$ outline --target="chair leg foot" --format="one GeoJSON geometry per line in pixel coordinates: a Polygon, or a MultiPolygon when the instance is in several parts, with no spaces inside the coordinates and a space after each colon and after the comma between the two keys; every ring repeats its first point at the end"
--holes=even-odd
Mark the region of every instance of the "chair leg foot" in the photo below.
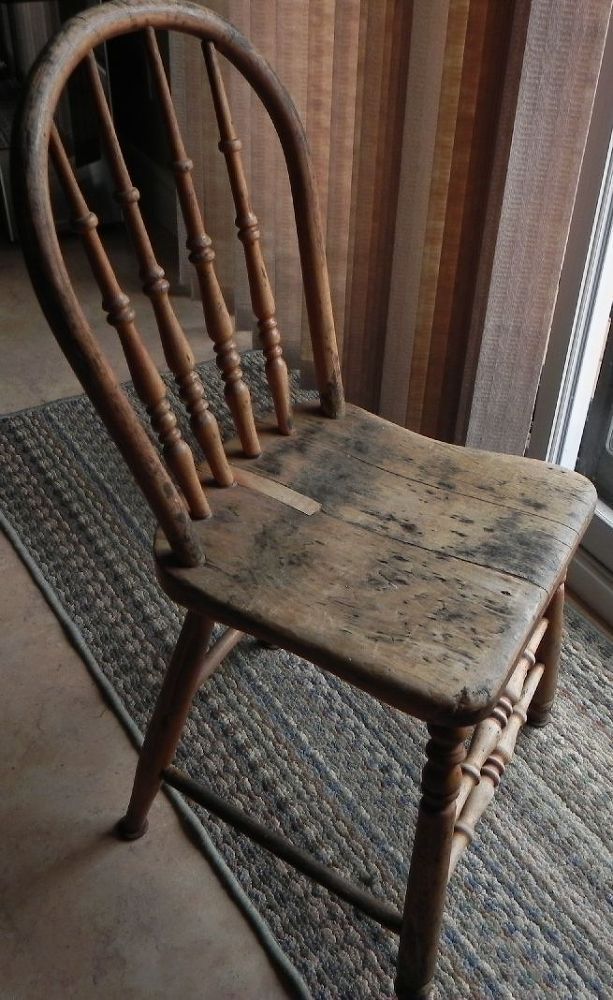
{"type": "Polygon", "coordinates": [[[456,814],[455,801],[459,791],[462,773],[459,767],[465,756],[464,741],[470,730],[462,728],[449,728],[429,724],[430,739],[427,745],[427,761],[423,771],[421,799],[406,892],[395,983],[396,994],[399,1000],[419,1000],[431,994],[438,950],[447,883],[452,840],[456,814]]]}
{"type": "Polygon", "coordinates": [[[551,720],[552,710],[552,706],[548,707],[544,706],[529,712],[527,720],[527,724],[533,728],[543,728],[549,724],[551,720]]]}
{"type": "Polygon", "coordinates": [[[395,991],[397,1000],[425,1000],[432,995],[434,981],[430,980],[427,984],[416,990],[413,989],[403,990],[402,984],[398,982],[398,977],[395,982],[395,991]]]}
{"type": "Polygon", "coordinates": [[[139,839],[147,832],[149,824],[147,818],[140,826],[134,827],[130,822],[127,814],[115,824],[114,832],[118,839],[125,841],[131,841],[139,839]]]}

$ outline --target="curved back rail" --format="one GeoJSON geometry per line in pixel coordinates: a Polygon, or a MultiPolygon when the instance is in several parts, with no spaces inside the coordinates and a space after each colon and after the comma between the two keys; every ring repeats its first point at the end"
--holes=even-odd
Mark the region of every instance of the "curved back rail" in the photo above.
{"type": "Polygon", "coordinates": [[[139,334],[133,309],[117,280],[97,230],[98,221],[87,205],[53,120],[64,86],[80,62],[84,64],[115,189],[138,261],[142,288],[151,301],[165,357],[189,414],[191,426],[219,486],[231,486],[233,476],[186,337],[172,307],[167,279],[157,260],[139,207],[139,193],[132,182],[117,136],[94,54],[95,47],[121,34],[140,32],[168,136],[179,201],[187,232],[187,246],[198,277],[206,326],[213,343],[226,397],[244,453],[253,457],[261,452],[249,394],[242,372],[231,320],[214,267],[215,256],[191,178],[192,163],[185,150],[155,34],[156,30],[179,30],[201,40],[237,217],[238,236],[243,243],[253,307],[265,357],[265,366],[280,433],[292,432],[289,386],[273,298],[264,263],[257,219],[253,212],[232,117],[216,55],[224,55],[249,82],[268,111],[282,145],[291,186],[317,381],[324,415],[342,417],[344,402],[316,189],[305,134],[294,105],[269,65],[234,27],[213,12],[189,2],[161,0],[133,4],[122,0],[113,0],[69,20],[41,54],[33,68],[15,126],[13,145],[13,186],[24,255],[38,297],[55,336],[142,489],[180,562],[193,566],[203,559],[190,523],[211,513],[188,443],[183,439],[163,382],[139,334]],[[95,339],[69,278],[55,229],[48,182],[49,159],[57,174],[100,291],[109,323],[117,330],[136,390],[147,411],[165,457],[163,463],[95,339]]]}

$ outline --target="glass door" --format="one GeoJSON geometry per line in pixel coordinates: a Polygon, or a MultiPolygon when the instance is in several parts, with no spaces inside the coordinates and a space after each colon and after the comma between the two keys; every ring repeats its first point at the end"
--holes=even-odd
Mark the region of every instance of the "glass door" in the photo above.
{"type": "Polygon", "coordinates": [[[613,626],[613,335],[611,324],[613,297],[613,107],[609,97],[613,83],[613,37],[611,33],[607,45],[611,58],[604,60],[574,211],[553,320],[549,346],[538,393],[528,454],[581,472],[594,482],[599,496],[595,517],[569,570],[569,587],[603,618],[613,626]]]}
{"type": "Polygon", "coordinates": [[[578,457],[577,469],[593,481],[603,501],[613,508],[613,338],[611,334],[611,314],[609,320],[609,333],[597,385],[589,411],[578,457]]]}

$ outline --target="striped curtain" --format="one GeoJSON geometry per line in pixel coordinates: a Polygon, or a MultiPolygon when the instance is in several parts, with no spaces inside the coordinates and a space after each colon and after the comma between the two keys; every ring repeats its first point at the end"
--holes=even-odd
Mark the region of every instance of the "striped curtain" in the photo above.
{"type": "MultiPolygon", "coordinates": [[[[494,361],[496,329],[487,330],[488,301],[503,292],[509,274],[499,273],[493,291],[489,284],[497,253],[514,239],[503,218],[509,180],[518,162],[530,177],[531,144],[517,139],[518,122],[534,108],[553,129],[568,168],[559,196],[570,213],[611,4],[610,0],[207,0],[208,4],[237,25],[272,64],[291,95],[306,126],[318,180],[338,338],[348,399],[401,424],[440,439],[465,440],[471,423],[482,338],[489,340],[494,361]],[[562,83],[578,108],[571,132],[565,133],[559,105],[562,83]]],[[[264,249],[288,356],[310,378],[310,351],[289,189],[277,138],[258,100],[230,66],[226,76],[256,211],[261,224],[264,249]]],[[[208,212],[208,224],[216,246],[223,285],[242,330],[253,325],[241,250],[233,229],[233,211],[223,159],[216,149],[216,128],[198,46],[179,38],[171,52],[171,73],[208,212]]],[[[530,267],[546,268],[553,289],[561,266],[550,235],[542,251],[535,230],[530,267]]],[[[532,336],[537,369],[546,346],[547,328],[534,335],[529,323],[521,333],[527,343],[532,336]]],[[[530,413],[537,386],[532,385],[520,405],[530,413]]],[[[555,169],[553,146],[550,164],[537,163],[536,170],[555,169]]],[[[505,443],[506,450],[522,450],[518,432],[517,443],[505,443]]],[[[563,250],[563,225],[555,234],[563,250]]]]}
{"type": "MultiPolygon", "coordinates": [[[[386,310],[398,183],[412,13],[412,0],[207,0],[207,5],[234,23],[272,64],[295,103],[307,130],[316,173],[327,249],[337,336],[344,363],[349,398],[377,406],[370,356],[372,333],[386,310]]],[[[311,355],[290,192],[277,137],[260,102],[232,67],[226,65],[224,71],[254,204],[261,227],[265,255],[287,354],[309,380],[311,355]]],[[[242,251],[232,228],[233,212],[223,160],[216,147],[216,126],[198,48],[191,38],[176,37],[171,41],[171,81],[203,195],[208,227],[213,237],[224,290],[234,309],[239,328],[252,324],[242,251]]],[[[383,340],[377,347],[381,367],[383,340]]]]}
{"type": "Polygon", "coordinates": [[[396,231],[379,406],[380,412],[392,420],[431,436],[448,440],[453,438],[477,271],[500,104],[503,91],[515,4],[489,0],[447,0],[431,4],[415,3],[402,162],[401,193],[396,231]]]}

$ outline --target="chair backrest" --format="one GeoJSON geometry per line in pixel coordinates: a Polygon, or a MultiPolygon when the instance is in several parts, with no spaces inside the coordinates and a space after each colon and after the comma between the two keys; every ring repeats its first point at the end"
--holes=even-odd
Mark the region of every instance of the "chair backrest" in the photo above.
{"type": "Polygon", "coordinates": [[[15,202],[23,249],[34,288],[56,338],[131,469],[180,561],[193,566],[203,559],[190,521],[210,515],[210,507],[198,477],[192,451],[182,436],[163,381],[137,329],[134,311],[120,286],[97,230],[98,221],[84,198],[53,118],[65,85],[78,65],[84,65],[118,201],[137,257],[143,289],[151,300],[165,356],[190,416],[191,426],[218,484],[229,486],[234,480],[188,342],[171,304],[167,279],[156,258],[114,125],[93,50],[109,39],[139,31],[169,141],[178,196],[186,228],[189,257],[196,270],[207,331],[213,342],[227,400],[243,450],[252,457],[260,452],[249,392],[242,373],[231,319],[215,272],[215,254],[206,231],[191,175],[192,165],[183,143],[156,36],[157,30],[177,30],[200,38],[237,216],[238,235],[243,244],[252,302],[265,358],[265,368],[280,432],[288,435],[292,430],[290,392],[273,297],[264,266],[257,219],[253,212],[241,158],[241,144],[234,128],[216,52],[221,53],[240,71],[265,105],[281,141],[290,180],[317,383],[323,412],[330,417],[342,416],[344,403],[317,197],[305,133],[293,103],[269,65],[236,28],[210,10],[188,2],[114,0],[71,18],[42,52],[29,77],[14,133],[12,175],[15,202]],[[55,228],[49,186],[50,161],[64,191],[102,297],[108,320],[117,330],[134,383],[162,447],[163,462],[95,339],[68,275],[55,228]]]}

